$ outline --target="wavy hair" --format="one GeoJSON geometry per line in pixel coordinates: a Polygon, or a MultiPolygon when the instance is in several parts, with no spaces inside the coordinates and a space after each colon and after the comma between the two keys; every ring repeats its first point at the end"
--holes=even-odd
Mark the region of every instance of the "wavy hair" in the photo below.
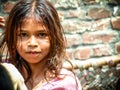
{"type": "Polygon", "coordinates": [[[8,59],[10,63],[14,64],[21,73],[23,74],[23,70],[24,68],[27,72],[27,79],[25,80],[26,82],[30,79],[32,72],[30,68],[28,63],[22,58],[21,57],[18,53],[16,48],[17,42],[17,35],[18,29],[22,24],[24,20],[32,15],[36,21],[43,25],[46,29],[48,33],[50,41],[50,53],[48,54],[48,58],[46,62],[46,72],[44,72],[46,79],[47,74],[45,73],[48,71],[54,75],[52,76],[56,76],[59,74],[60,70],[62,67],[63,62],[65,58],[65,41],[63,29],[60,23],[59,17],[57,12],[56,10],[50,2],[45,0],[22,0],[18,2],[17,2],[13,8],[12,9],[6,22],[5,31],[1,36],[0,47],[0,55],[2,60],[2,55],[3,55],[6,48],[7,46],[6,55],[6,59],[8,59]]]}

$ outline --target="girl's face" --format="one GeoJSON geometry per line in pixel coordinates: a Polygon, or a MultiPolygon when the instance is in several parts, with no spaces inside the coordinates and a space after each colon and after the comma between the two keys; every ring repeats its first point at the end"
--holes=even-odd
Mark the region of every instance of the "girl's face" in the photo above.
{"type": "Polygon", "coordinates": [[[33,64],[41,62],[41,61],[46,59],[48,54],[50,50],[50,42],[48,34],[45,29],[45,27],[44,27],[39,23],[36,22],[32,19],[26,19],[24,23],[22,24],[21,28],[18,29],[18,35],[17,46],[17,50],[20,56],[30,64],[33,64]]]}

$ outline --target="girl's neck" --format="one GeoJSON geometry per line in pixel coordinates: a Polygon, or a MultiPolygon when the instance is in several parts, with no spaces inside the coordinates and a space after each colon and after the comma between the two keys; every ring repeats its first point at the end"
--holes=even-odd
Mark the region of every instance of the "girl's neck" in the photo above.
{"type": "Polygon", "coordinates": [[[36,77],[32,78],[30,78],[28,82],[26,84],[28,88],[28,90],[32,90],[36,88],[40,88],[42,85],[42,84],[46,82],[43,76],[37,76],[39,77],[34,78],[36,77]]]}
{"type": "Polygon", "coordinates": [[[39,68],[34,69],[32,67],[32,72],[33,72],[31,77],[26,84],[29,90],[32,90],[38,87],[42,87],[41,86],[45,81],[44,73],[44,69],[40,69],[42,68],[38,69],[39,68]]]}
{"type": "Polygon", "coordinates": [[[45,66],[46,61],[45,63],[45,61],[47,60],[42,60],[44,61],[39,62],[41,63],[29,64],[32,72],[32,78],[40,76],[42,76],[46,67],[45,66]]]}
{"type": "Polygon", "coordinates": [[[32,72],[32,76],[31,77],[26,84],[29,90],[33,90],[31,89],[35,88],[39,86],[40,87],[45,81],[44,73],[45,69],[45,62],[43,61],[42,63],[30,64],[29,64],[32,72]]]}

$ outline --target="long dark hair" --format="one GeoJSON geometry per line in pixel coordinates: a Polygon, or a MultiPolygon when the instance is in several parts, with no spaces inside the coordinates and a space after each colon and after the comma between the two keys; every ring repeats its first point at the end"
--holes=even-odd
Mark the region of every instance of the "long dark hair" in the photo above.
{"type": "MultiPolygon", "coordinates": [[[[50,52],[48,55],[48,59],[46,62],[46,71],[51,71],[49,72],[55,75],[52,76],[56,76],[59,74],[60,70],[62,67],[63,61],[65,58],[65,41],[63,29],[60,23],[59,17],[57,12],[56,10],[51,3],[46,0],[22,0],[18,2],[17,2],[15,6],[13,8],[10,13],[7,21],[6,22],[5,32],[2,34],[0,44],[0,55],[3,55],[5,51],[7,45],[6,55],[6,59],[9,59],[9,62],[15,65],[20,72],[23,73],[23,68],[25,68],[27,72],[28,78],[27,76],[26,83],[28,79],[30,79],[32,72],[30,68],[28,63],[22,58],[21,57],[18,53],[16,49],[17,41],[17,30],[22,24],[25,19],[31,15],[33,15],[35,19],[36,20],[44,25],[49,35],[50,43],[50,52]]],[[[46,72],[45,73],[45,78],[46,76],[46,72]]]]}

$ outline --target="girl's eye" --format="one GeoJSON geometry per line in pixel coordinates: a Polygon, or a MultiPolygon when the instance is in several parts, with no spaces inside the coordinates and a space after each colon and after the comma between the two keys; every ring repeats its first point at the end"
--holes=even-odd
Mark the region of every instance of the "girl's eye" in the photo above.
{"type": "Polygon", "coordinates": [[[38,36],[40,38],[44,38],[48,36],[47,33],[39,33],[38,36]]]}
{"type": "Polygon", "coordinates": [[[23,39],[23,38],[27,38],[28,36],[28,34],[26,33],[22,32],[18,34],[19,37],[23,39]]]}
{"type": "Polygon", "coordinates": [[[21,33],[20,36],[23,37],[27,37],[28,36],[27,33],[21,33]]]}

